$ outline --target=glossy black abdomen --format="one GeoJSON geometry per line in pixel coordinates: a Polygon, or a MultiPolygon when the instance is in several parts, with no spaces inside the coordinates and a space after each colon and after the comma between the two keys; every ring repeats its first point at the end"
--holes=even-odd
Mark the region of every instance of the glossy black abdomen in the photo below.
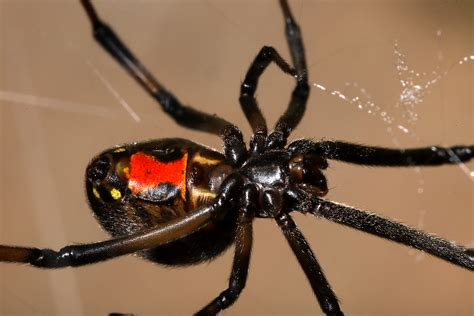
{"type": "MultiPolygon", "coordinates": [[[[114,237],[128,235],[167,224],[171,220],[182,218],[197,208],[211,201],[215,196],[222,182],[232,169],[225,161],[224,157],[221,153],[184,139],[164,139],[140,143],[128,144],[106,150],[93,159],[86,170],[86,189],[90,205],[101,226],[114,237]]],[[[229,212],[218,220],[209,223],[194,233],[164,245],[140,252],[143,257],[154,262],[171,265],[188,265],[212,259],[228,247],[234,239],[237,212],[229,212]]]]}

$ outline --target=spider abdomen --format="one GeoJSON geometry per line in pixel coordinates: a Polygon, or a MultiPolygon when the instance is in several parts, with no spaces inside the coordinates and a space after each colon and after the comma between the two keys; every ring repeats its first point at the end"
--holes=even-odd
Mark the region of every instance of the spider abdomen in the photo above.
{"type": "MultiPolygon", "coordinates": [[[[214,198],[223,180],[232,170],[221,153],[187,140],[179,139],[165,139],[139,143],[128,144],[106,150],[93,159],[86,170],[86,189],[90,205],[101,226],[114,237],[127,235],[165,224],[171,220],[184,217],[193,210],[214,198]]],[[[230,214],[217,222],[211,222],[197,232],[165,245],[144,251],[141,254],[148,259],[165,264],[190,264],[209,259],[224,250],[233,240],[235,216],[230,214]]]]}

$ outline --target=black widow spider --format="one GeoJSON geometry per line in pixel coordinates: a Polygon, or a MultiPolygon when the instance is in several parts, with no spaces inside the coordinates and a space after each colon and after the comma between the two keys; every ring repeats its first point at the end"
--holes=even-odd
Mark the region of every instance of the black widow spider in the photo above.
{"type": "Polygon", "coordinates": [[[229,288],[198,313],[206,315],[213,314],[233,304],[245,284],[252,240],[252,220],[256,217],[274,218],[282,230],[308,278],[324,312],[331,315],[341,314],[337,300],[307,243],[289,215],[291,211],[308,213],[420,249],[465,268],[473,270],[473,251],[370,213],[321,199],[328,191],[322,171],[327,167],[327,158],[364,165],[389,166],[437,165],[470,160],[473,156],[474,146],[460,146],[449,148],[432,147],[402,151],[329,141],[298,140],[286,146],[288,136],[302,118],[309,91],[303,46],[299,30],[292,17],[286,1],[280,1],[285,18],[293,66],[287,65],[273,48],[266,47],[257,55],[242,84],[240,102],[254,133],[248,152],[239,129],[224,120],[183,106],[148,73],[107,26],[97,16],[89,1],[83,0],[83,4],[92,22],[96,39],[119,61],[180,125],[223,136],[225,155],[186,140],[171,139],[126,145],[109,149],[93,159],[86,172],[86,187],[91,206],[101,224],[116,239],[87,245],[68,246],[57,252],[47,249],[0,246],[0,261],[28,263],[38,267],[53,268],[84,265],[135,252],[153,261],[168,264],[191,264],[211,259],[235,242],[236,249],[229,288]],[[260,75],[272,61],[297,80],[289,107],[268,136],[265,121],[257,105],[254,95],[260,75]]]}

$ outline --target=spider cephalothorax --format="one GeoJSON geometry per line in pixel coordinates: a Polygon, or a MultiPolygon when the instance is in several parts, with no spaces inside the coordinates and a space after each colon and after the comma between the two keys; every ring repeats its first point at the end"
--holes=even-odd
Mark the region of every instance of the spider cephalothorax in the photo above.
{"type": "Polygon", "coordinates": [[[416,166],[450,164],[471,160],[474,156],[474,146],[432,147],[401,150],[366,146],[336,141],[314,141],[302,138],[287,145],[288,137],[303,117],[309,93],[305,56],[300,29],[293,18],[286,0],[279,0],[284,17],[287,37],[292,59],[292,66],[286,63],[273,47],[263,47],[251,65],[241,86],[240,104],[254,132],[248,150],[238,128],[226,120],[183,105],[152,76],[115,34],[98,16],[89,0],[80,0],[91,22],[95,38],[142,86],[178,124],[184,127],[219,135],[225,144],[223,153],[184,139],[166,139],[127,144],[106,150],[93,159],[86,170],[86,190],[90,205],[98,221],[113,238],[107,241],[65,247],[58,251],[43,249],[0,245],[0,261],[27,263],[37,267],[50,268],[85,265],[136,252],[148,260],[169,265],[189,265],[212,259],[231,245],[235,244],[235,255],[228,287],[213,300],[199,311],[198,315],[213,315],[233,304],[245,286],[252,247],[252,224],[255,217],[274,219],[281,229],[307,277],[323,311],[328,315],[342,315],[338,301],[311,249],[289,214],[294,211],[317,216],[421,250],[469,270],[474,270],[474,249],[464,247],[366,211],[322,199],[329,189],[323,171],[328,167],[328,159],[363,165],[382,166],[416,166]],[[277,122],[272,132],[268,134],[266,122],[257,104],[255,93],[259,78],[271,62],[295,79],[295,86],[287,109],[277,122]]]}

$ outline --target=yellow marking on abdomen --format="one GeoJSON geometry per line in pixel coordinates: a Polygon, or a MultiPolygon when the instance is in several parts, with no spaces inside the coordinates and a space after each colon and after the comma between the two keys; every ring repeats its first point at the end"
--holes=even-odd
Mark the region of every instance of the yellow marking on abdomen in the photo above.
{"type": "Polygon", "coordinates": [[[211,159],[204,157],[199,154],[196,154],[193,158],[193,162],[196,162],[203,165],[216,165],[221,163],[222,162],[221,160],[211,159]]]}
{"type": "Polygon", "coordinates": [[[100,194],[99,193],[95,187],[93,187],[92,190],[93,194],[97,199],[101,200],[100,194]]]}
{"type": "Polygon", "coordinates": [[[110,191],[111,197],[115,200],[117,200],[121,199],[122,196],[121,192],[117,189],[116,188],[112,188],[110,191]]]}

